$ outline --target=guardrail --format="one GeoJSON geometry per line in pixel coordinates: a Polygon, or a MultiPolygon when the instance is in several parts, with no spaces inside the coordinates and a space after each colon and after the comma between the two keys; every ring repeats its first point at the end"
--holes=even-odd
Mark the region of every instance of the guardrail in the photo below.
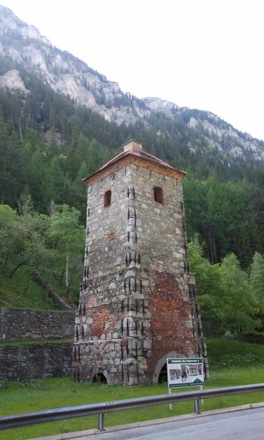
{"type": "Polygon", "coordinates": [[[65,419],[94,415],[98,415],[98,430],[104,431],[104,415],[107,413],[138,408],[142,407],[173,403],[193,400],[195,402],[194,407],[196,413],[199,414],[200,410],[199,402],[203,399],[239,394],[258,392],[264,391],[264,383],[250,385],[229,387],[195,391],[183,392],[172,394],[166,394],[147,397],[92,404],[46,410],[22,414],[5,416],[0,416],[0,430],[24,426],[55,421],[65,419]]]}

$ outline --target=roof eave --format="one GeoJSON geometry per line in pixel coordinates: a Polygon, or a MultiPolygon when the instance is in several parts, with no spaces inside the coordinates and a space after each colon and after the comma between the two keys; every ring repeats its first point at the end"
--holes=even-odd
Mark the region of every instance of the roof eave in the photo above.
{"type": "Polygon", "coordinates": [[[173,177],[178,180],[182,180],[185,176],[186,172],[172,168],[174,167],[164,165],[160,163],[155,163],[148,159],[133,155],[129,154],[130,155],[121,156],[115,160],[107,166],[102,167],[101,169],[89,176],[81,180],[88,185],[91,183],[93,183],[99,179],[107,176],[115,172],[121,168],[129,164],[135,164],[149,169],[153,171],[156,171],[168,176],[173,177]]]}

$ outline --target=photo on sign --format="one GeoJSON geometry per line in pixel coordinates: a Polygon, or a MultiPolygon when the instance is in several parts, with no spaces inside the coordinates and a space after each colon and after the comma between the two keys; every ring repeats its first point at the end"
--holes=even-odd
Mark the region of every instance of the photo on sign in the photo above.
{"type": "Polygon", "coordinates": [[[181,379],[181,369],[170,369],[169,372],[170,376],[170,380],[172,381],[181,379]]]}

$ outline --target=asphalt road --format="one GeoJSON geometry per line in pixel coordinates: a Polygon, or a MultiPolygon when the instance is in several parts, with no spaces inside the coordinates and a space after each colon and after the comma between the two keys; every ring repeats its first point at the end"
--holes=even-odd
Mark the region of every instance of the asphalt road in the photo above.
{"type": "Polygon", "coordinates": [[[191,418],[178,419],[174,421],[169,421],[165,423],[150,423],[149,425],[133,428],[129,427],[125,429],[106,431],[102,433],[91,433],[90,435],[86,433],[79,433],[80,436],[75,435],[74,437],[62,437],[65,438],[72,438],[80,440],[161,440],[173,440],[177,439],[182,440],[264,440],[264,406],[251,409],[245,409],[237,411],[207,415],[202,415],[191,418]]]}

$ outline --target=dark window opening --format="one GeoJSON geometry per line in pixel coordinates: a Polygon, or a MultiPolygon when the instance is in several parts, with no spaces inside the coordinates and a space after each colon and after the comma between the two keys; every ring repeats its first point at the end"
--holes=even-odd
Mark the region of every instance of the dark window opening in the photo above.
{"type": "Polygon", "coordinates": [[[110,206],[111,204],[111,190],[109,190],[105,192],[104,197],[104,207],[110,206]]]}
{"type": "Polygon", "coordinates": [[[107,384],[107,380],[103,373],[98,373],[94,375],[92,382],[95,383],[100,383],[107,384]]]}
{"type": "Polygon", "coordinates": [[[164,364],[162,368],[161,369],[158,380],[158,383],[163,383],[167,382],[167,364],[164,364]]]}
{"type": "Polygon", "coordinates": [[[159,203],[162,204],[163,204],[163,192],[162,188],[158,187],[154,187],[154,200],[159,203]]]}

